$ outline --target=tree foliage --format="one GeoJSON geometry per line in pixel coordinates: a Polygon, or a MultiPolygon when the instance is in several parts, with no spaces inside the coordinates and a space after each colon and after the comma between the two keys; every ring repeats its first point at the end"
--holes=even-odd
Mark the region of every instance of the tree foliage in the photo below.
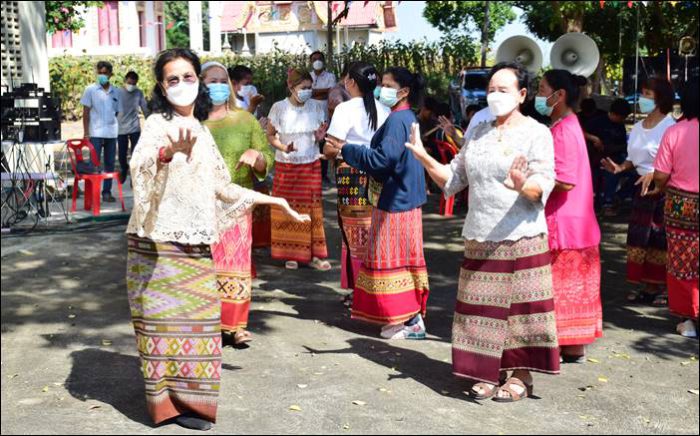
{"type": "MultiPolygon", "coordinates": [[[[190,46],[189,27],[189,10],[187,1],[164,1],[165,9],[166,33],[167,47],[171,48],[178,47],[188,48],[190,46]]],[[[209,47],[209,36],[208,1],[203,1],[202,4],[203,45],[206,51],[209,47]]]]}
{"type": "Polygon", "coordinates": [[[48,33],[53,33],[66,30],[73,32],[77,31],[84,27],[85,21],[81,13],[83,9],[94,6],[99,7],[103,6],[103,1],[45,1],[46,23],[46,29],[48,33]]]}
{"type": "MultiPolygon", "coordinates": [[[[426,3],[423,14],[427,21],[444,33],[450,34],[457,33],[469,34],[475,32],[481,33],[482,26],[486,17],[485,10],[485,1],[432,1],[426,3]]],[[[516,18],[516,14],[512,9],[513,1],[491,1],[489,5],[489,18],[490,24],[489,41],[493,41],[496,31],[516,18]]]]}

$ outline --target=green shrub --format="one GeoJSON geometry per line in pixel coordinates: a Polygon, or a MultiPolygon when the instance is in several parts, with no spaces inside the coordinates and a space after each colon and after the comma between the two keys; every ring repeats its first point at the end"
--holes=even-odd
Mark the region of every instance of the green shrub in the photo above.
{"type": "MultiPolygon", "coordinates": [[[[328,68],[337,75],[345,62],[364,61],[372,63],[380,72],[390,66],[403,66],[413,71],[421,72],[426,78],[429,93],[446,102],[449,82],[465,60],[454,58],[455,49],[443,43],[429,43],[425,41],[415,41],[411,43],[391,42],[383,42],[372,46],[360,45],[345,47],[339,55],[333,57],[328,68]]],[[[149,57],[129,56],[62,56],[49,59],[49,64],[52,93],[61,98],[63,114],[66,120],[78,120],[83,110],[79,101],[86,86],[95,82],[96,75],[94,68],[98,60],[108,60],[114,67],[111,83],[121,87],[125,74],[131,69],[140,75],[139,86],[148,97],[155,83],[152,71],[153,59],[149,57]]],[[[226,65],[244,64],[254,71],[254,82],[260,93],[266,97],[262,109],[265,114],[274,102],[283,99],[286,95],[286,77],[288,68],[309,68],[307,56],[287,53],[276,47],[271,53],[245,57],[232,53],[215,57],[204,55],[202,61],[216,60],[226,65]]]]}

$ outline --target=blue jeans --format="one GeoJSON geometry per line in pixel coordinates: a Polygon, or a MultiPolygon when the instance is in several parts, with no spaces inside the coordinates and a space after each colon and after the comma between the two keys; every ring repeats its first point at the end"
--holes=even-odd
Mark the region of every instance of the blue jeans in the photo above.
{"type": "Polygon", "coordinates": [[[128,134],[120,134],[118,137],[118,155],[122,179],[125,179],[129,172],[129,162],[128,155],[133,153],[134,149],[140,138],[140,131],[128,134]]]}
{"type": "MultiPolygon", "coordinates": [[[[116,148],[117,138],[103,138],[91,137],[90,140],[94,147],[98,158],[105,172],[113,172],[115,169],[116,148]],[[102,153],[104,150],[104,158],[102,158],[102,153]]],[[[103,181],[102,196],[111,194],[112,183],[112,179],[107,179],[103,181]]]]}

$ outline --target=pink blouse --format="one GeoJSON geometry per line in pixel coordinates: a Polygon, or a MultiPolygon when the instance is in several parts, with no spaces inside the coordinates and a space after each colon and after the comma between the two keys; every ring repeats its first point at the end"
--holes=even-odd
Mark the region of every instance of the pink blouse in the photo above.
{"type": "Polygon", "coordinates": [[[667,129],[662,139],[654,165],[656,170],[671,175],[668,185],[678,189],[695,193],[699,192],[699,126],[698,119],[684,120],[667,129]]]}
{"type": "Polygon", "coordinates": [[[559,192],[554,190],[549,198],[545,210],[549,232],[550,249],[554,250],[575,249],[581,249],[599,245],[601,238],[600,229],[594,212],[592,178],[585,140],[578,119],[575,114],[571,114],[552,126],[551,131],[554,142],[556,181],[575,186],[572,190],[559,192]]]}

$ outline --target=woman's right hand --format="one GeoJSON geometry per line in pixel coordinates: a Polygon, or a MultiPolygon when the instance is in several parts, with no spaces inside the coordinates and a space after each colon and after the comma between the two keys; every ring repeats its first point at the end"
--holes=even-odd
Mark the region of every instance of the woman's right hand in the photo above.
{"type": "Polygon", "coordinates": [[[457,133],[456,128],[452,122],[444,116],[439,116],[438,119],[440,126],[445,133],[449,136],[454,139],[457,137],[457,133]]]}
{"type": "Polygon", "coordinates": [[[622,167],[618,164],[614,162],[611,158],[608,157],[601,160],[601,164],[603,168],[604,169],[609,172],[613,174],[617,174],[621,172],[622,172],[622,167]]]}
{"type": "Polygon", "coordinates": [[[422,142],[420,134],[420,129],[418,123],[413,123],[411,127],[411,134],[410,132],[409,142],[406,142],[405,145],[414,155],[418,159],[427,156],[428,154],[422,142]]]}
{"type": "Polygon", "coordinates": [[[169,134],[167,135],[170,142],[170,144],[165,150],[166,158],[170,159],[178,152],[185,154],[189,158],[193,147],[196,142],[197,137],[193,135],[191,130],[186,128],[179,128],[179,135],[177,139],[173,139],[169,134]]]}

